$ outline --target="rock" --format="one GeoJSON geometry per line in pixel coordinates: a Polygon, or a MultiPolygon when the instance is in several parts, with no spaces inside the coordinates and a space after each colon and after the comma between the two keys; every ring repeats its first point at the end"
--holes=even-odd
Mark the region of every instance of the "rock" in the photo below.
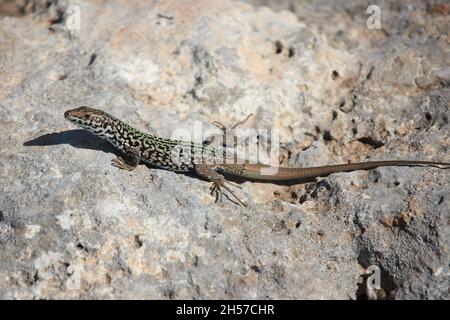
{"type": "Polygon", "coordinates": [[[0,16],[15,16],[19,17],[33,13],[38,13],[45,12],[49,6],[49,1],[45,0],[3,0],[0,4],[0,16]]]}
{"type": "MultiPolygon", "coordinates": [[[[213,120],[229,126],[253,114],[241,127],[278,129],[282,165],[307,166],[379,159],[416,159],[449,160],[449,133],[448,40],[446,7],[436,7],[417,0],[411,6],[382,2],[382,30],[369,30],[365,23],[366,5],[324,0],[310,5],[302,1],[260,2],[200,1],[178,2],[156,1],[150,5],[144,0],[127,4],[117,1],[101,3],[80,0],[76,6],[64,1],[18,16],[10,11],[0,19],[0,129],[0,179],[0,298],[9,299],[117,298],[192,299],[284,299],[413,298],[448,299],[450,172],[433,168],[394,167],[335,174],[312,183],[287,186],[264,183],[243,182],[237,193],[251,205],[243,209],[227,199],[213,206],[208,183],[190,176],[142,166],[131,172],[120,171],[109,164],[116,151],[106,143],[66,122],[63,111],[84,104],[107,111],[144,131],[171,138],[181,132],[190,134],[200,125],[205,131],[214,129],[213,120]],[[368,291],[362,283],[372,268],[380,271],[380,289],[368,291]]],[[[252,143],[276,145],[265,130],[249,138],[252,143]]]]}

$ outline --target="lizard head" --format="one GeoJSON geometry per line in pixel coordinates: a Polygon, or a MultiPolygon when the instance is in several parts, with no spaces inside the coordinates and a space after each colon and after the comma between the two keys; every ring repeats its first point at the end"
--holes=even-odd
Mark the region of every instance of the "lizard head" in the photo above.
{"type": "Polygon", "coordinates": [[[95,131],[98,129],[102,129],[104,125],[114,120],[112,116],[100,110],[91,108],[84,106],[67,111],[63,114],[65,118],[75,124],[83,128],[87,129],[91,131],[95,131]]]}

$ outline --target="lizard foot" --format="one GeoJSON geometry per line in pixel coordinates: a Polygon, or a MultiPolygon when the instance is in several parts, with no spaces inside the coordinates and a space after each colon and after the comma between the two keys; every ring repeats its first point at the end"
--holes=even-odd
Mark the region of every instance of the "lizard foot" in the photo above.
{"type": "Polygon", "coordinates": [[[131,171],[135,169],[139,163],[141,159],[141,153],[139,149],[135,147],[131,147],[126,149],[125,153],[124,158],[120,157],[114,158],[116,159],[111,160],[111,165],[125,170],[131,171]]]}
{"type": "Polygon", "coordinates": [[[122,169],[126,170],[131,171],[137,167],[126,163],[121,157],[117,157],[117,158],[111,160],[111,165],[120,169],[122,169]]]}
{"type": "MultiPolygon", "coordinates": [[[[223,179],[217,179],[212,182],[212,183],[210,190],[211,195],[215,194],[216,197],[215,202],[220,201],[221,203],[223,194],[222,188],[226,190],[236,199],[239,204],[245,207],[247,207],[247,205],[237,197],[234,193],[225,183],[226,181],[223,179]]],[[[225,195],[228,197],[226,194],[225,195]]]]}

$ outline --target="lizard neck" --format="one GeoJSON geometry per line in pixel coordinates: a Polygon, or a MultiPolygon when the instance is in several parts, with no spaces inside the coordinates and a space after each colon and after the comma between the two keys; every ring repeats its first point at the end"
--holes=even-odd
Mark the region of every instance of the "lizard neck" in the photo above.
{"type": "Polygon", "coordinates": [[[142,144],[143,139],[152,140],[152,136],[144,133],[140,132],[129,125],[113,117],[107,119],[102,123],[101,127],[95,128],[86,128],[91,132],[110,143],[115,147],[121,151],[124,152],[131,147],[135,147],[140,148],[142,144]]]}

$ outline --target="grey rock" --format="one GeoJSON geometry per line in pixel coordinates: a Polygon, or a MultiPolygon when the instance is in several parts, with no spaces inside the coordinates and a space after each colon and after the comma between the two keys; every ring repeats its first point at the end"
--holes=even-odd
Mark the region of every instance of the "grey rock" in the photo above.
{"type": "Polygon", "coordinates": [[[135,1],[127,5],[117,1],[102,3],[79,1],[80,30],[66,1],[53,2],[48,8],[37,1],[34,10],[0,9],[0,131],[0,298],[8,299],[119,298],[194,299],[347,299],[352,298],[449,299],[450,171],[431,168],[388,168],[331,175],[317,182],[287,186],[246,182],[238,192],[251,206],[243,209],[227,199],[213,206],[207,181],[141,165],[133,172],[123,172],[109,165],[116,152],[108,144],[71,125],[63,117],[64,110],[82,105],[100,108],[145,131],[171,138],[176,129],[190,131],[200,122],[206,131],[216,119],[229,126],[251,113],[255,114],[242,127],[278,129],[282,165],[305,166],[380,159],[428,159],[449,161],[450,134],[448,120],[450,116],[448,6],[412,0],[408,4],[381,2],[383,30],[366,29],[365,14],[369,2],[325,1],[253,1],[249,3],[222,1],[206,2],[135,1]],[[361,276],[374,266],[381,271],[381,289],[367,291],[361,276]]]}

